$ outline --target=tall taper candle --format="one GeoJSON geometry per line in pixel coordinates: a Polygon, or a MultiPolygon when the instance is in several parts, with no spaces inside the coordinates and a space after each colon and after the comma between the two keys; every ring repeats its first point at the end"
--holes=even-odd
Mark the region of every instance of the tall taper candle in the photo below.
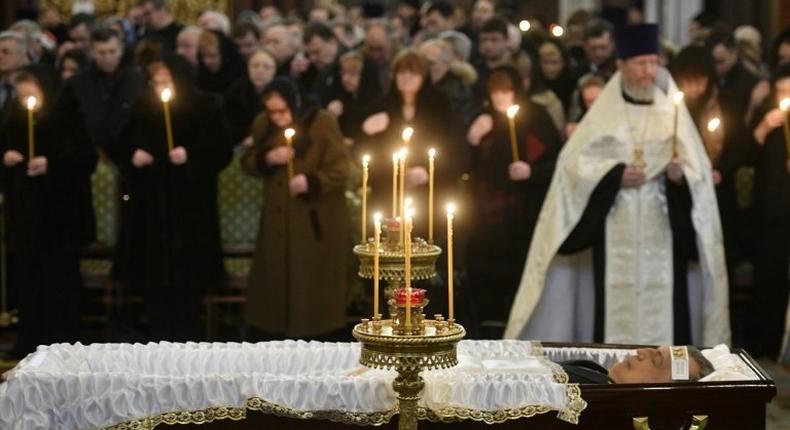
{"type": "Polygon", "coordinates": [[[453,268],[453,220],[456,208],[454,203],[448,204],[446,209],[447,215],[447,254],[448,258],[447,262],[448,278],[448,317],[451,322],[454,321],[454,292],[453,283],[454,279],[453,268]]]}
{"type": "Polygon", "coordinates": [[[435,164],[435,158],[436,152],[434,148],[429,149],[429,196],[428,219],[429,227],[428,240],[432,245],[434,242],[434,221],[433,217],[434,213],[434,186],[435,164]]]}
{"type": "Polygon", "coordinates": [[[363,172],[362,183],[362,200],[361,204],[362,208],[361,223],[361,243],[367,243],[366,229],[367,223],[367,188],[369,168],[370,156],[368,155],[364,155],[362,161],[363,172]]]}
{"type": "Polygon", "coordinates": [[[674,109],[674,120],[672,140],[672,159],[676,158],[678,155],[677,149],[678,143],[677,135],[678,131],[679,114],[680,106],[683,100],[684,96],[683,92],[678,91],[673,95],[674,109]]]}
{"type": "Polygon", "coordinates": [[[30,161],[35,157],[34,136],[34,112],[37,102],[37,97],[31,96],[26,99],[26,105],[28,113],[28,157],[30,161]]]}
{"type": "Polygon", "coordinates": [[[414,133],[414,129],[411,127],[407,127],[405,128],[404,128],[401,135],[403,143],[405,147],[408,147],[411,141],[411,139],[414,133]]]}
{"type": "Polygon", "coordinates": [[[392,177],[392,217],[397,219],[398,213],[398,182],[399,160],[399,153],[392,153],[393,172],[392,177]]]}
{"type": "Polygon", "coordinates": [[[513,163],[520,160],[517,143],[517,139],[514,119],[519,111],[520,107],[517,105],[511,105],[507,110],[507,115],[509,124],[510,140],[513,163]]]}
{"type": "Polygon", "coordinates": [[[407,334],[411,334],[411,301],[412,297],[411,278],[411,240],[412,218],[413,213],[411,208],[409,208],[406,213],[404,225],[405,225],[404,262],[405,292],[406,292],[406,311],[405,326],[407,334]]]}
{"type": "MultiPolygon", "coordinates": [[[[293,138],[295,135],[295,130],[292,128],[288,128],[284,130],[284,136],[286,139],[286,145],[289,149],[293,149],[293,138]]],[[[289,180],[294,177],[294,169],[293,156],[289,158],[287,163],[288,175],[289,180]]]]}
{"type": "Polygon", "coordinates": [[[406,159],[409,151],[405,147],[401,149],[399,156],[399,178],[400,182],[399,187],[400,187],[399,194],[400,216],[400,243],[404,244],[405,220],[405,185],[406,163],[406,159]]]}
{"type": "Polygon", "coordinates": [[[166,136],[168,148],[168,152],[173,150],[174,146],[173,140],[171,119],[170,114],[170,102],[172,98],[173,94],[172,90],[169,88],[164,88],[161,93],[160,96],[163,106],[164,115],[166,130],[166,136]]]}
{"type": "Polygon", "coordinates": [[[381,222],[382,216],[379,212],[374,215],[374,269],[373,283],[374,293],[374,309],[373,318],[376,319],[379,314],[379,275],[380,253],[380,244],[381,222]]]}

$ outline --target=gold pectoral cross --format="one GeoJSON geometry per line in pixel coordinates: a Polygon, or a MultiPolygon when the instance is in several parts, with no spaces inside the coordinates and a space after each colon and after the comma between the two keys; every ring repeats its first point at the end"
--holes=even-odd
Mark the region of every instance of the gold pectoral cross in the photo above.
{"type": "Polygon", "coordinates": [[[638,148],[634,150],[634,157],[632,162],[631,165],[636,168],[642,170],[646,167],[646,164],[643,158],[643,155],[644,151],[640,148],[638,148]]]}

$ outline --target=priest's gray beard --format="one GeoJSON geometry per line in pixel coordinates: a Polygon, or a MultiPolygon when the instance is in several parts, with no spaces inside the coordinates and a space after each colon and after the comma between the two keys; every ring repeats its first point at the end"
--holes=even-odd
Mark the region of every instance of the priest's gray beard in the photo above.
{"type": "Polygon", "coordinates": [[[648,102],[648,103],[653,101],[654,90],[655,86],[651,85],[647,87],[643,87],[638,85],[633,85],[623,80],[623,90],[628,96],[637,101],[642,102],[648,102]]]}

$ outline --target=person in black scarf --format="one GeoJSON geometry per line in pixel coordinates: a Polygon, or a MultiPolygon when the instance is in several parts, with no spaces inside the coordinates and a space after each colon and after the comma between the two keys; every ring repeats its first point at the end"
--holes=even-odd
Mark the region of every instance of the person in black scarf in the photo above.
{"type": "Polygon", "coordinates": [[[121,254],[117,260],[122,266],[115,272],[131,287],[143,293],[150,326],[150,339],[176,341],[198,340],[199,335],[199,312],[202,295],[208,290],[221,287],[224,278],[217,210],[217,175],[231,160],[232,153],[229,132],[222,113],[220,99],[197,89],[194,84],[191,66],[180,56],[169,54],[146,67],[149,88],[133,106],[131,118],[122,134],[125,138],[120,161],[121,174],[127,186],[129,198],[124,214],[118,248],[121,254]],[[172,124],[173,148],[169,149],[160,93],[166,88],[172,89],[173,97],[170,103],[172,124]]]}
{"type": "Polygon", "coordinates": [[[224,94],[224,112],[231,131],[232,142],[235,144],[242,143],[246,146],[252,146],[251,126],[255,118],[263,109],[261,97],[264,88],[274,77],[276,70],[276,62],[271,53],[259,47],[251,54],[247,68],[247,74],[238,79],[224,94]]]}
{"type": "Polygon", "coordinates": [[[90,176],[97,164],[97,155],[76,111],[65,109],[60,100],[53,100],[52,77],[42,69],[30,67],[16,73],[13,79],[16,96],[0,129],[0,187],[4,195],[5,235],[10,288],[18,298],[20,319],[18,340],[10,355],[17,359],[33,351],[37,345],[77,341],[79,326],[79,298],[82,285],[79,262],[81,249],[95,239],[95,222],[91,199],[90,176]],[[27,101],[30,96],[37,98],[34,113],[34,144],[29,146],[27,101]]]}
{"type": "Polygon", "coordinates": [[[522,86],[522,79],[514,66],[502,66],[493,70],[487,82],[489,108],[472,123],[467,138],[473,148],[472,178],[471,187],[475,212],[470,215],[470,235],[467,252],[467,265],[470,290],[476,292],[475,303],[483,337],[500,338],[521,277],[533,231],[554,170],[555,162],[561,146],[560,137],[545,109],[531,101],[522,86]],[[515,123],[519,161],[513,161],[511,148],[507,108],[515,103],[520,107],[515,123]]]}
{"type": "Polygon", "coordinates": [[[790,256],[790,160],[783,130],[786,113],[779,110],[779,101],[790,97],[790,63],[776,68],[772,78],[772,91],[761,108],[756,113],[753,128],[753,138],[756,146],[754,197],[753,205],[755,214],[756,242],[759,246],[755,248],[754,298],[750,326],[750,352],[756,356],[768,355],[774,357],[779,350],[788,300],[788,260],[790,256]]]}
{"type": "Polygon", "coordinates": [[[337,117],[343,134],[347,141],[352,144],[363,137],[361,127],[363,121],[369,113],[371,108],[379,99],[381,91],[376,71],[371,62],[366,60],[360,51],[351,51],[341,55],[339,62],[339,79],[334,85],[329,97],[331,99],[326,108],[337,117]]]}
{"type": "Polygon", "coordinates": [[[289,78],[276,78],[264,89],[262,98],[266,111],[257,117],[253,126],[254,147],[248,149],[241,161],[242,168],[249,174],[264,179],[263,199],[266,203],[262,212],[259,234],[250,275],[245,312],[246,321],[259,332],[257,338],[306,337],[323,335],[346,326],[345,309],[346,268],[349,242],[345,187],[349,171],[350,159],[336,120],[332,115],[304,98],[294,81],[289,78]],[[288,127],[295,130],[292,147],[287,147],[284,132],[288,127]],[[290,160],[293,164],[293,177],[286,166],[290,160]]]}
{"type": "Polygon", "coordinates": [[[570,70],[569,59],[567,52],[558,40],[548,39],[540,45],[538,58],[539,62],[540,75],[543,81],[549,89],[553,91],[562,102],[566,115],[567,115],[571,100],[572,95],[576,87],[576,83],[570,70]]]}
{"type": "Polygon", "coordinates": [[[220,32],[207,30],[202,32],[199,41],[197,77],[197,87],[204,91],[221,94],[229,88],[234,82],[245,74],[245,63],[234,42],[229,38],[220,32]]]}

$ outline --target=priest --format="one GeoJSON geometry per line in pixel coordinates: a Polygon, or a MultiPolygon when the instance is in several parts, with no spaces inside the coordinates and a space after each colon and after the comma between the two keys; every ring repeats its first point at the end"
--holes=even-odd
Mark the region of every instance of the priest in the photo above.
{"type": "Polygon", "coordinates": [[[609,82],[562,151],[532,241],[526,265],[504,337],[556,341],[604,341],[608,343],[649,344],[713,344],[730,342],[727,283],[720,225],[710,163],[693,122],[684,104],[672,102],[680,93],[668,73],[658,65],[658,26],[647,24],[620,28],[616,33],[619,72],[609,82]]]}

